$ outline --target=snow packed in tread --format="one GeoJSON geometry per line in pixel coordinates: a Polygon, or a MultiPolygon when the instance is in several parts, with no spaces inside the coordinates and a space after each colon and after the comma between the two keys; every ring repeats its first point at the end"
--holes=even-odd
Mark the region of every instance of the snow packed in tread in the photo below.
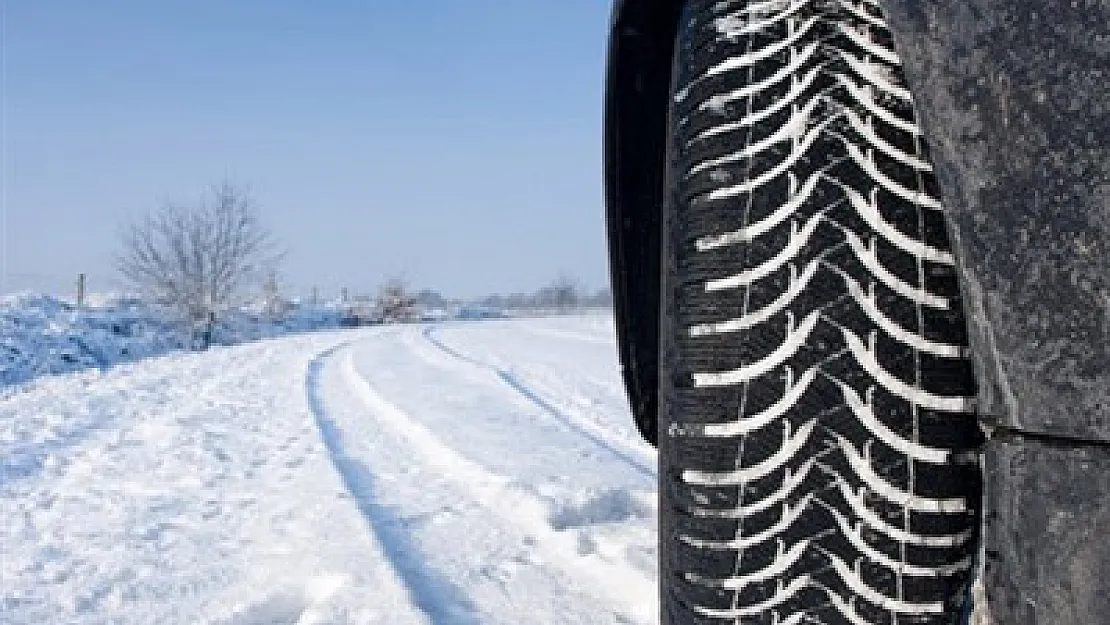
{"type": "Polygon", "coordinates": [[[979,506],[978,428],[974,416],[974,382],[943,208],[895,51],[876,3],[852,0],[770,0],[762,2],[692,2],[684,15],[672,113],[670,265],[672,376],[663,394],[661,455],[666,538],[672,546],[662,561],[676,588],[664,594],[664,609],[700,622],[868,624],[951,623],[966,594],[977,537],[979,506]]]}

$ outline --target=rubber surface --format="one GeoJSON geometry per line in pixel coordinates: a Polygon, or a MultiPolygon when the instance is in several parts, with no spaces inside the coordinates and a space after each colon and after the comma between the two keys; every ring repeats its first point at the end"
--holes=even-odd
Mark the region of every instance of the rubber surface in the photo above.
{"type": "Polygon", "coordinates": [[[975,383],[943,207],[896,53],[876,2],[850,0],[730,2],[690,1],[680,26],[675,64],[662,261],[664,275],[660,394],[661,565],[664,623],[870,624],[959,623],[976,558],[980,502],[979,431],[974,412],[975,383]]]}
{"type": "Polygon", "coordinates": [[[660,220],[664,189],[663,180],[670,67],[678,20],[683,4],[681,0],[616,0],[610,29],[604,117],[604,169],[607,241],[622,373],[635,422],[644,439],[654,445],[657,440],[660,279],[660,220]]]}

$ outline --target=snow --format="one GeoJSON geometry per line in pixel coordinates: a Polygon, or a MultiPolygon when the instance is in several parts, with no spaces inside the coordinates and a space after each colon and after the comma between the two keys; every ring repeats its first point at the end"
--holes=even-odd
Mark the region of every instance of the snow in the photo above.
{"type": "Polygon", "coordinates": [[[250,625],[367,624],[656,623],[655,451],[639,440],[624,400],[609,315],[586,316],[391,326],[290,335],[196,353],[182,352],[28,380],[0,398],[0,624],[67,623],[250,625]]]}
{"type": "MultiPolygon", "coordinates": [[[[189,340],[179,327],[157,310],[135,299],[98,295],[90,298],[91,306],[78,309],[70,303],[53,297],[36,294],[0,295],[0,387],[23,383],[39,376],[73,372],[91,368],[107,368],[117,364],[188,348],[189,340]]],[[[301,307],[281,321],[269,321],[247,309],[231,312],[219,325],[214,337],[216,343],[228,345],[291,333],[339,326],[340,314],[338,306],[301,307]]]]}

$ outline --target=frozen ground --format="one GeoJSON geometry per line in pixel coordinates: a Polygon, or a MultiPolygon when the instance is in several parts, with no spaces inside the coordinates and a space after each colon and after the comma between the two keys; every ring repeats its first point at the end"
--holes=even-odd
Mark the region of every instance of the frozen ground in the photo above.
{"type": "Polygon", "coordinates": [[[241,625],[382,624],[653,623],[656,615],[654,452],[636,438],[618,376],[610,319],[598,316],[378,328],[277,338],[200,354],[186,353],[34,380],[0,399],[0,624],[97,623],[241,625]]]}

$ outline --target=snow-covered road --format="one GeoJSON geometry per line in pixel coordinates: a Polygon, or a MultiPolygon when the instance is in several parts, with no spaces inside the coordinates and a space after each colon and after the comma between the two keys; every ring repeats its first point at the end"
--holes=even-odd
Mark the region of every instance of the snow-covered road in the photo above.
{"type": "Polygon", "coordinates": [[[181,354],[95,371],[41,379],[0,401],[0,624],[81,623],[255,625],[380,624],[653,623],[656,615],[655,457],[634,431],[620,383],[609,317],[588,316],[428,326],[397,326],[291,337],[197,354],[181,354]]]}

